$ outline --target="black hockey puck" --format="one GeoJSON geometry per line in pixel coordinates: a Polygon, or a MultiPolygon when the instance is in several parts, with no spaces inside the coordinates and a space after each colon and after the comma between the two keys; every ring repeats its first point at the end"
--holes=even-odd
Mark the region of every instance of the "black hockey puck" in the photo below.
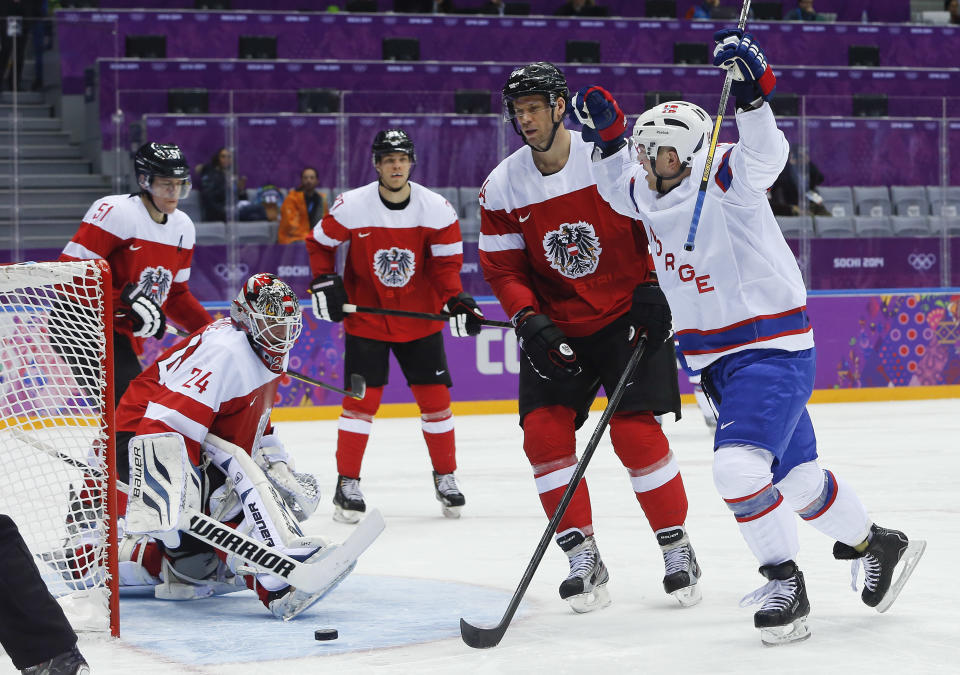
{"type": "Polygon", "coordinates": [[[338,638],[338,630],[334,628],[325,628],[321,629],[316,629],[314,635],[316,640],[321,641],[325,641],[334,640],[338,638]]]}

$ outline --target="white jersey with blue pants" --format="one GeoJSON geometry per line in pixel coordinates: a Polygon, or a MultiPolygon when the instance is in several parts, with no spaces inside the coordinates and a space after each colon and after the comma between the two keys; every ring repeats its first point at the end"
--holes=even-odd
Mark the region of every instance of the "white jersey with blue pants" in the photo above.
{"type": "Polygon", "coordinates": [[[703,385],[718,408],[714,464],[714,483],[740,525],[741,532],[761,565],[776,565],[795,558],[799,549],[794,512],[834,539],[855,547],[865,540],[872,524],[855,493],[817,463],[816,439],[806,406],[813,389],[815,366],[813,332],[806,313],[806,291],[795,257],[784,239],[765,195],[787,161],[789,146],[766,103],[758,109],[736,113],[740,142],[718,145],[710,175],[694,252],[683,250],[707,156],[702,150],[693,160],[690,176],[663,196],[648,187],[645,170],[630,145],[604,160],[595,152],[595,173],[601,195],[620,213],[642,219],[647,228],[660,285],[667,296],[682,356],[692,370],[701,371],[703,385]]]}

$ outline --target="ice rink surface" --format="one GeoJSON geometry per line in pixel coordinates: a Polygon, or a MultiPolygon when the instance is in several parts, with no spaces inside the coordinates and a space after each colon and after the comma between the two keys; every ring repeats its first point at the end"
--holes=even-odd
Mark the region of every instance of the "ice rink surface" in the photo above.
{"type": "MultiPolygon", "coordinates": [[[[685,406],[683,420],[664,425],[680,464],[690,503],[687,527],[704,572],[702,604],[685,610],[662,592],[662,556],[606,436],[587,470],[598,545],[610,572],[611,607],[586,615],[575,615],[556,593],[568,566],[558,547],[551,545],[508,632],[498,647],[478,652],[459,640],[458,618],[493,624],[502,614],[546,525],[515,416],[457,416],[458,479],[468,500],[461,520],[444,519],[434,498],[429,462],[417,419],[377,419],[365,458],[361,483],[368,506],[381,509],[387,529],[360,560],[356,572],[318,605],[286,625],[272,618],[249,592],[187,604],[124,598],[121,605],[121,640],[84,635],[79,645],[96,673],[356,673],[712,673],[960,673],[960,642],[956,636],[960,596],[954,576],[960,551],[960,399],[879,403],[819,404],[810,408],[818,436],[822,463],[854,487],[877,523],[929,541],[926,554],[894,606],[882,616],[864,605],[850,587],[849,563],[832,560],[832,541],[801,522],[799,564],[805,573],[811,605],[811,640],[781,647],[764,649],[752,624],[752,608],[738,608],[739,599],[763,583],[730,513],[717,495],[711,479],[712,437],[696,407],[685,406]],[[338,627],[340,640],[316,643],[312,631],[321,627],[338,627]]],[[[318,473],[325,494],[307,529],[340,541],[351,527],[331,521],[336,421],[279,423],[280,434],[297,460],[297,469],[318,473]]],[[[581,450],[600,416],[594,412],[578,436],[581,450]]],[[[3,659],[0,672],[13,672],[9,660],[3,659]]]]}

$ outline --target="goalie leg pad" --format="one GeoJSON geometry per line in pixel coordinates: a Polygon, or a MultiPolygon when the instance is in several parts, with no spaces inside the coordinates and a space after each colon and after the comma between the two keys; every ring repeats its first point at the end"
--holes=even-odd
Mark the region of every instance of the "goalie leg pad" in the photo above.
{"type": "Polygon", "coordinates": [[[139,435],[131,439],[129,445],[130,473],[130,488],[126,516],[126,531],[135,534],[149,534],[172,548],[180,544],[179,527],[185,511],[201,509],[200,476],[189,460],[183,437],[175,433],[139,435]]]}
{"type": "MultiPolygon", "coordinates": [[[[264,472],[242,448],[211,436],[204,443],[204,451],[216,467],[232,478],[234,489],[241,499],[244,517],[237,529],[290,556],[300,559],[315,554],[318,549],[326,546],[326,542],[318,536],[305,537],[294,514],[264,472]]],[[[286,580],[267,574],[257,574],[257,581],[270,591],[278,590],[287,585],[286,580]]],[[[237,556],[228,555],[227,564],[236,573],[243,563],[237,556]]]]}

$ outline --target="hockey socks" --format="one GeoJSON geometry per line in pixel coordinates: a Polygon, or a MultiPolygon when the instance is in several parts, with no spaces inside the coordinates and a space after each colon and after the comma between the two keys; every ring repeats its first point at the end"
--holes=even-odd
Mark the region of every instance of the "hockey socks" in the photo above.
{"type": "Polygon", "coordinates": [[[348,397],[344,397],[338,425],[338,438],[336,456],[338,474],[344,476],[359,477],[362,461],[371,430],[374,417],[379,407],[384,387],[368,387],[363,399],[359,400],[348,397]]]}
{"type": "MultiPolygon", "coordinates": [[[[552,517],[575,471],[578,461],[575,450],[574,410],[561,406],[547,406],[530,412],[523,418],[524,450],[533,470],[537,490],[546,515],[552,517]]],[[[592,515],[587,483],[584,478],[577,487],[572,498],[557,527],[558,533],[573,528],[579,529],[585,537],[593,534],[592,515]]]]}
{"type": "Polygon", "coordinates": [[[623,464],[628,470],[635,495],[654,531],[682,525],[686,519],[688,503],[679,467],[661,427],[650,412],[615,413],[611,420],[610,433],[615,451],[623,464]]]}
{"type": "Polygon", "coordinates": [[[450,405],[451,400],[448,388],[440,383],[429,385],[412,385],[411,390],[420,410],[422,430],[434,470],[441,475],[453,473],[456,469],[455,450],[454,420],[450,405]]]}

